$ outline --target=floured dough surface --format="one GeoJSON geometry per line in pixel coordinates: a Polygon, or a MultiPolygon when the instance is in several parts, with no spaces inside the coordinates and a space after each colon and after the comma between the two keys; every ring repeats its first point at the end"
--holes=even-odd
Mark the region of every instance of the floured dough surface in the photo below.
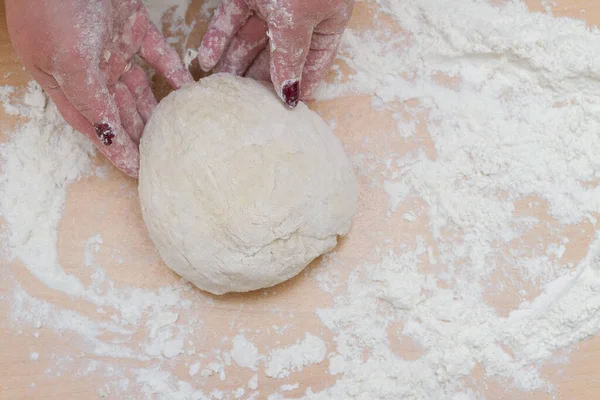
{"type": "Polygon", "coordinates": [[[338,236],[348,233],[356,209],[357,197],[356,183],[351,165],[341,145],[325,122],[302,103],[293,111],[287,110],[267,85],[248,79],[218,73],[174,92],[161,101],[147,124],[140,146],[141,159],[139,190],[143,216],[151,237],[165,263],[176,272],[200,288],[215,294],[250,291],[275,285],[296,275],[315,258],[335,247],[338,236]]]}

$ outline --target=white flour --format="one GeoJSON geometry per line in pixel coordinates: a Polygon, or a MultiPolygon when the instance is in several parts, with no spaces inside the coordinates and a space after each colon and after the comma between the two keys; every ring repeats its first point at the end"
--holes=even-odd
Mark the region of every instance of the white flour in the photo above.
{"type": "MultiPolygon", "coordinates": [[[[57,234],[69,183],[94,172],[89,142],[66,126],[35,84],[22,102],[10,99],[12,88],[0,88],[0,97],[7,112],[29,118],[1,146],[0,213],[9,227],[0,239],[12,258],[20,261],[37,280],[60,295],[95,307],[99,316],[93,319],[76,309],[62,308],[24,290],[7,266],[0,266],[0,273],[9,290],[0,300],[10,311],[11,332],[26,327],[70,334],[72,347],[100,359],[84,362],[40,346],[25,354],[32,363],[57,360],[47,375],[102,373],[107,383],[98,394],[123,398],[197,399],[286,398],[291,395],[314,399],[479,399],[487,396],[468,378],[479,365],[487,379],[521,390],[554,390],[540,367],[563,360],[556,353],[600,331],[600,238],[594,238],[600,205],[600,33],[586,29],[584,22],[529,13],[523,4],[512,2],[496,7],[479,0],[424,0],[414,1],[378,0],[377,32],[346,32],[339,58],[355,71],[348,79],[322,86],[319,99],[334,99],[352,91],[373,96],[372,107],[392,115],[391,130],[366,132],[362,153],[351,153],[363,186],[388,197],[388,206],[367,236],[379,238],[366,261],[346,260],[343,253],[329,255],[320,268],[312,272],[322,290],[333,295],[333,305],[315,310],[324,328],[334,337],[328,344],[314,332],[298,335],[296,345],[257,347],[246,330],[223,339],[220,349],[197,351],[190,339],[207,334],[212,327],[203,325],[203,310],[212,303],[184,283],[154,291],[115,286],[95,257],[105,244],[100,234],[87,239],[83,267],[92,271],[91,285],[64,271],[57,254],[57,234]],[[318,392],[304,386],[293,374],[322,362],[337,382],[318,392]],[[418,235],[391,238],[382,231],[386,223],[404,227],[419,226],[418,235]],[[569,249],[583,241],[589,252],[583,260],[574,260],[569,249]],[[514,298],[508,309],[495,308],[491,293],[514,298]],[[278,393],[260,392],[266,381],[290,375],[291,381],[277,380],[278,393]],[[201,390],[198,378],[215,377],[221,389],[201,390]],[[240,370],[249,373],[238,388],[226,384],[240,370]],[[395,347],[412,342],[416,351],[405,359],[395,347]],[[409,39],[385,28],[390,23],[401,26],[409,39]],[[185,365],[184,375],[172,372],[176,362],[185,365]],[[550,219],[539,217],[547,206],[550,219]],[[420,131],[419,119],[429,133],[420,131]]],[[[159,20],[164,10],[176,5],[172,19],[182,20],[188,1],[148,2],[154,20],[159,20]]]]}
{"type": "Polygon", "coordinates": [[[301,371],[306,367],[313,364],[317,364],[323,362],[326,354],[326,345],[323,340],[307,332],[303,341],[284,348],[277,349],[271,352],[269,356],[269,361],[264,372],[268,377],[275,378],[281,378],[289,376],[291,372],[297,371],[301,371]]]}
{"type": "Polygon", "coordinates": [[[259,351],[253,343],[247,340],[243,334],[239,334],[232,339],[232,348],[230,352],[231,357],[235,362],[235,363],[241,367],[253,370],[257,370],[258,362],[260,358],[259,351]]]}

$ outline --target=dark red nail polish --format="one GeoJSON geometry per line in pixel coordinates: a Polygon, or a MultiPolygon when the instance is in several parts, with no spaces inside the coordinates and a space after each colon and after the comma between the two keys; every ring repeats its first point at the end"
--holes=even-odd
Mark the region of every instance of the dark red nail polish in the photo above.
{"type": "Polygon", "coordinates": [[[112,129],[109,124],[105,123],[97,124],[97,122],[94,126],[97,136],[102,142],[103,144],[107,146],[112,144],[113,140],[112,139],[116,136],[115,135],[112,129]]]}
{"type": "Polygon", "coordinates": [[[296,107],[299,101],[300,93],[300,80],[289,80],[283,85],[282,90],[282,97],[288,107],[292,108],[296,107]]]}

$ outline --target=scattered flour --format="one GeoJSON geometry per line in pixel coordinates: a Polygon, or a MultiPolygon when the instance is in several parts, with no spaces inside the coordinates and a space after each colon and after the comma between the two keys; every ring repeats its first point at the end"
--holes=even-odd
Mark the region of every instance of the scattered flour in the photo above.
{"type": "Polygon", "coordinates": [[[193,364],[189,367],[189,374],[192,378],[193,377],[200,371],[201,364],[202,363],[198,362],[193,364]]]}
{"type": "MultiPolygon", "coordinates": [[[[260,391],[271,379],[259,379],[259,372],[270,378],[283,378],[325,361],[336,383],[315,393],[302,383],[276,386],[282,391],[302,389],[307,399],[483,399],[487,393],[472,388],[470,377],[478,366],[490,382],[499,380],[512,389],[555,391],[540,367],[569,359],[556,357],[556,352],[598,333],[600,329],[600,237],[596,237],[600,207],[600,32],[576,20],[531,13],[518,1],[493,6],[482,0],[420,0],[416,2],[376,0],[375,30],[345,32],[339,58],[354,72],[320,88],[319,100],[337,99],[351,93],[370,95],[373,108],[391,116],[391,131],[368,131],[360,152],[351,154],[364,187],[387,198],[387,207],[374,223],[424,227],[411,237],[388,237],[378,232],[361,232],[381,239],[367,261],[347,258],[341,253],[325,257],[326,267],[311,273],[324,291],[333,295],[333,304],[315,311],[322,324],[334,336],[329,349],[323,340],[308,333],[294,345],[269,351],[247,340],[241,330],[213,353],[197,354],[189,340],[211,330],[202,323],[202,309],[211,305],[185,283],[149,290],[115,285],[96,258],[105,245],[101,235],[93,235],[84,243],[83,266],[92,272],[91,284],[65,272],[57,253],[57,235],[69,183],[101,171],[93,167],[94,147],[62,121],[55,107],[33,83],[22,99],[12,87],[0,87],[0,100],[8,114],[24,116],[26,121],[5,135],[8,140],[0,145],[0,213],[8,228],[0,236],[2,257],[21,263],[42,285],[75,303],[85,303],[97,310],[97,318],[47,301],[22,287],[7,265],[0,265],[0,278],[7,289],[0,301],[10,312],[12,329],[27,327],[68,335],[72,349],[84,349],[91,359],[78,361],[70,354],[25,354],[31,362],[54,360],[45,377],[102,374],[108,383],[97,391],[99,396],[125,398],[132,393],[145,398],[173,399],[284,398],[283,394],[260,391]],[[255,371],[244,389],[227,386],[231,364],[255,371]],[[495,309],[489,293],[513,294],[514,306],[506,310],[495,309]],[[191,355],[196,363],[190,364],[186,383],[170,366],[191,355]],[[414,342],[419,354],[409,359],[395,352],[395,343],[414,342]],[[588,246],[587,256],[576,261],[569,254],[574,242],[588,246]],[[207,378],[224,385],[207,393],[200,389],[207,378]],[[528,238],[544,234],[551,241],[530,243],[528,238]],[[587,235],[573,237],[574,227],[585,227],[587,235]],[[541,219],[539,210],[548,209],[549,218],[541,219]],[[389,26],[402,27],[405,37],[389,26]]],[[[158,24],[167,9],[180,35],[191,31],[184,19],[189,0],[147,1],[153,21],[158,24]]],[[[331,122],[339,131],[342,120],[331,122]]],[[[211,0],[202,12],[216,4],[211,0]]]]}
{"type": "Polygon", "coordinates": [[[173,358],[182,353],[183,353],[184,344],[182,339],[173,339],[165,342],[162,349],[162,353],[165,357],[169,358],[173,358]]]}
{"type": "Polygon", "coordinates": [[[150,18],[153,23],[160,28],[162,27],[163,17],[168,10],[171,18],[170,22],[176,24],[176,27],[180,27],[184,23],[185,15],[191,0],[144,0],[149,13],[150,18]]]}
{"type": "Polygon", "coordinates": [[[294,384],[289,384],[283,385],[279,388],[283,391],[292,391],[299,388],[300,386],[299,382],[294,384]]]}
{"type": "Polygon", "coordinates": [[[345,366],[346,362],[343,356],[342,356],[338,354],[335,355],[329,359],[329,373],[332,375],[336,375],[344,373],[345,369],[345,366]]]}
{"type": "Polygon", "coordinates": [[[234,396],[235,396],[236,400],[237,399],[241,398],[245,393],[245,392],[244,388],[238,388],[235,392],[234,396]]]}
{"type": "Polygon", "coordinates": [[[233,338],[233,346],[230,352],[231,357],[239,367],[248,368],[255,371],[257,367],[260,356],[257,347],[251,342],[246,339],[243,334],[239,334],[233,338]]]}
{"type": "Polygon", "coordinates": [[[198,54],[197,50],[191,49],[187,49],[184,55],[183,60],[185,66],[189,69],[193,61],[197,58],[198,54]]]}
{"type": "Polygon", "coordinates": [[[254,374],[248,383],[248,388],[252,390],[256,390],[258,387],[258,375],[256,374],[254,374]]]}
{"type": "Polygon", "coordinates": [[[291,372],[298,371],[302,371],[304,367],[311,365],[320,363],[324,360],[326,353],[326,344],[322,339],[307,332],[303,341],[287,347],[276,349],[270,352],[269,359],[265,372],[268,377],[275,378],[283,378],[289,376],[291,372]]]}

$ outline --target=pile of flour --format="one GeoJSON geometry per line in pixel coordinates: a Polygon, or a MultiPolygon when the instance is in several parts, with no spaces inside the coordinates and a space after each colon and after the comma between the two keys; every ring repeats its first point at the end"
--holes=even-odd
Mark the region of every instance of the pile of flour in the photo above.
{"type": "MultiPolygon", "coordinates": [[[[94,271],[92,284],[87,286],[61,268],[57,252],[57,231],[69,183],[98,171],[93,169],[91,145],[65,125],[38,87],[32,84],[24,98],[13,96],[11,87],[0,88],[0,97],[7,112],[28,117],[1,147],[0,212],[9,227],[0,239],[12,258],[20,260],[35,278],[52,290],[97,307],[99,319],[91,319],[72,309],[62,309],[23,290],[8,268],[0,267],[9,289],[0,300],[10,311],[11,331],[20,327],[49,328],[79,338],[72,345],[102,359],[83,364],[67,354],[51,355],[59,361],[49,374],[88,374],[101,371],[108,384],[98,394],[122,397],[134,392],[163,399],[290,398],[289,392],[311,399],[485,399],[470,376],[479,368],[487,380],[518,390],[555,390],[540,369],[547,363],[564,361],[557,353],[600,331],[600,239],[594,235],[598,225],[600,164],[600,34],[580,21],[530,13],[519,1],[494,6],[480,0],[425,0],[413,1],[377,0],[372,31],[347,30],[338,59],[353,71],[320,88],[318,100],[332,100],[354,94],[370,95],[372,107],[393,121],[387,131],[365,131],[361,152],[349,151],[364,189],[386,195],[388,206],[365,234],[378,240],[361,261],[341,253],[326,256],[322,266],[310,274],[333,299],[333,305],[314,310],[333,340],[326,342],[312,331],[298,336],[295,345],[257,347],[242,330],[220,348],[200,353],[188,341],[210,329],[202,323],[203,310],[212,304],[184,282],[155,291],[114,286],[94,257],[104,242],[99,234],[86,241],[85,265],[94,271]],[[324,363],[336,382],[320,392],[295,383],[293,373],[324,363]],[[252,378],[235,389],[226,384],[232,367],[247,369],[252,378]],[[275,393],[260,392],[263,379],[292,378],[275,393]],[[415,229],[416,235],[396,237],[385,234],[385,223],[415,229]],[[197,377],[220,378],[225,389],[204,390],[197,383],[197,377]],[[170,361],[190,360],[188,378],[173,375],[170,361]],[[495,307],[493,293],[514,299],[508,310],[495,307]],[[575,240],[586,243],[587,255],[569,256],[575,240]],[[407,36],[398,35],[391,25],[400,26],[407,36]],[[414,352],[396,351],[409,343],[414,352]],[[181,320],[182,313],[195,316],[181,320]]],[[[170,3],[171,17],[182,22],[187,1],[170,3]]],[[[49,355],[40,348],[27,356],[34,363],[49,355]]],[[[164,11],[152,8],[155,20],[164,11]]]]}

